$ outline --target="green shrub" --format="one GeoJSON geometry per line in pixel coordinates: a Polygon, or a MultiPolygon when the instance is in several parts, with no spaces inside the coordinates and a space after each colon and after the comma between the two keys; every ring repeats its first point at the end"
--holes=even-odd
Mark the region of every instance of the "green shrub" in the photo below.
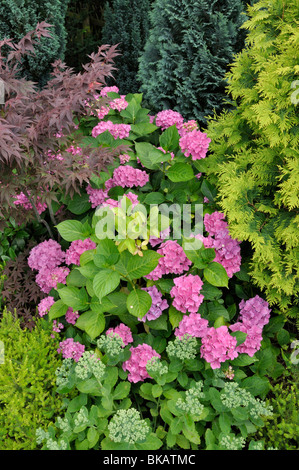
{"type": "Polygon", "coordinates": [[[299,34],[298,30],[299,8],[298,0],[283,1],[277,0],[272,2],[260,1],[248,10],[250,18],[244,26],[248,29],[247,47],[235,59],[227,78],[229,82],[228,93],[236,102],[237,107],[231,112],[225,112],[210,119],[207,132],[212,141],[210,147],[210,155],[202,164],[199,171],[206,171],[218,189],[217,202],[228,219],[231,235],[240,240],[249,242],[252,249],[252,256],[250,262],[250,272],[255,284],[264,291],[270,305],[278,305],[280,309],[294,318],[298,317],[299,269],[298,242],[299,171],[298,144],[299,139],[298,92],[298,42],[299,34]]]}
{"type": "Polygon", "coordinates": [[[42,86],[49,80],[52,69],[51,65],[55,60],[64,58],[64,54],[66,42],[66,33],[64,23],[67,7],[69,0],[53,0],[49,1],[23,0],[16,2],[12,0],[0,0],[0,39],[11,38],[17,42],[27,33],[36,27],[38,22],[46,21],[53,26],[50,38],[42,38],[36,52],[35,56],[25,58],[22,62],[22,73],[28,79],[37,82],[42,86]]]}
{"type": "Polygon", "coordinates": [[[40,320],[32,331],[21,329],[19,320],[15,319],[12,314],[4,311],[0,323],[0,340],[4,345],[4,362],[0,364],[0,450],[29,450],[36,449],[35,430],[40,426],[45,426],[48,422],[59,414],[61,405],[61,399],[55,395],[55,370],[61,365],[61,360],[56,351],[58,344],[57,339],[51,338],[51,328],[45,320],[40,320]]]}
{"type": "Polygon", "coordinates": [[[239,28],[244,20],[242,15],[243,7],[242,2],[238,0],[229,1],[181,0],[155,0],[150,14],[151,26],[150,33],[140,60],[138,78],[142,84],[140,89],[144,94],[144,98],[152,109],[157,112],[163,109],[173,109],[181,113],[185,119],[197,119],[201,125],[206,123],[206,116],[222,109],[225,95],[225,85],[224,76],[235,52],[239,51],[244,44],[243,37],[239,32],[239,28]]]}
{"type": "MultiPolygon", "coordinates": [[[[118,49],[121,55],[115,59],[115,64],[117,69],[113,75],[115,77],[118,88],[122,94],[135,93],[139,91],[140,83],[136,78],[138,67],[138,60],[144,47],[149,31],[149,20],[150,0],[113,0],[106,3],[104,11],[104,24],[102,32],[102,44],[119,44],[118,49]]],[[[106,82],[113,85],[116,83],[111,81],[106,82]]]]}

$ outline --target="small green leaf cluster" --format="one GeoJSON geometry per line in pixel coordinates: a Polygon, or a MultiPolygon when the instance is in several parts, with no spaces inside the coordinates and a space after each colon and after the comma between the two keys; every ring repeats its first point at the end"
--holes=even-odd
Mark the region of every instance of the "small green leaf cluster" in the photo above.
{"type": "Polygon", "coordinates": [[[57,339],[50,337],[51,330],[48,323],[38,319],[36,325],[32,330],[21,328],[19,319],[10,313],[3,311],[0,322],[0,342],[3,346],[3,356],[0,365],[0,450],[32,450],[36,448],[35,431],[40,426],[46,427],[57,416],[62,415],[62,398],[55,394],[55,372],[62,362],[56,351],[58,346],[57,339]]]}

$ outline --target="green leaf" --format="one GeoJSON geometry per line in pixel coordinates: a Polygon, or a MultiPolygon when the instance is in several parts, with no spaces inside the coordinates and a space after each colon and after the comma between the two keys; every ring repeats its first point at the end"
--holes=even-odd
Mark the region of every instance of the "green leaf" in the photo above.
{"type": "Polygon", "coordinates": [[[136,289],[138,290],[134,290],[128,295],[127,302],[127,308],[130,314],[134,316],[139,318],[143,318],[149,310],[152,304],[152,298],[147,292],[140,289],[136,289]]]}
{"type": "Polygon", "coordinates": [[[115,271],[109,270],[111,269],[107,269],[101,271],[94,276],[93,287],[96,296],[101,300],[105,296],[116,289],[119,284],[120,280],[120,275],[115,271]]]}
{"type": "Polygon", "coordinates": [[[86,192],[81,194],[75,193],[72,199],[68,205],[67,204],[67,209],[71,212],[76,215],[80,215],[86,212],[91,208],[91,204],[89,201],[89,196],[86,192]]]}
{"type": "Polygon", "coordinates": [[[80,316],[76,322],[76,327],[86,332],[90,337],[93,340],[100,335],[105,328],[105,318],[103,312],[97,312],[90,310],[80,315],[80,316]]]}
{"type": "Polygon", "coordinates": [[[144,450],[156,450],[160,448],[163,444],[163,442],[153,433],[152,433],[148,435],[144,443],[137,443],[135,444],[137,449],[144,450]]]}
{"type": "Polygon", "coordinates": [[[228,413],[222,412],[219,416],[219,425],[222,432],[226,434],[229,434],[231,430],[231,419],[228,413]]]}
{"type": "Polygon", "coordinates": [[[127,277],[131,280],[138,279],[148,274],[155,269],[158,264],[161,255],[153,250],[147,250],[143,252],[143,256],[133,255],[126,251],[121,253],[119,262],[115,266],[115,270],[125,277],[127,277]]]}
{"type": "Polygon", "coordinates": [[[167,315],[165,314],[161,314],[157,319],[153,320],[148,320],[144,323],[151,329],[158,330],[163,330],[167,331],[168,330],[167,319],[167,315]]]}
{"type": "Polygon", "coordinates": [[[92,260],[83,266],[78,267],[77,269],[81,274],[85,278],[90,279],[94,279],[95,275],[99,272],[99,269],[92,260]]]}
{"type": "Polygon", "coordinates": [[[80,393],[80,394],[71,400],[68,406],[67,410],[69,413],[73,413],[78,411],[84,406],[87,404],[87,395],[82,393],[80,393]]]}
{"type": "Polygon", "coordinates": [[[178,148],[179,144],[180,135],[179,134],[176,125],[173,125],[169,127],[161,134],[159,139],[160,145],[163,149],[169,152],[173,152],[174,151],[178,148]]]}
{"type": "Polygon", "coordinates": [[[67,241],[71,242],[77,240],[84,240],[86,237],[86,230],[85,230],[83,225],[80,221],[74,220],[69,220],[59,223],[56,227],[57,229],[62,238],[67,241]]]}
{"type": "Polygon", "coordinates": [[[212,285],[218,287],[228,287],[228,279],[229,279],[226,271],[224,267],[220,264],[216,262],[211,262],[208,267],[207,266],[204,270],[204,278],[212,285]]]}
{"type": "Polygon", "coordinates": [[[154,384],[152,388],[152,394],[154,398],[156,398],[160,397],[163,392],[163,388],[159,385],[158,384],[154,384]]]}
{"type": "Polygon", "coordinates": [[[54,319],[58,318],[65,315],[69,307],[67,305],[66,306],[62,300],[58,300],[52,305],[49,311],[49,319],[50,321],[54,319]]]}
{"type": "Polygon", "coordinates": [[[184,315],[184,314],[171,305],[169,309],[169,320],[173,328],[179,327],[178,326],[184,315]]]}
{"type": "Polygon", "coordinates": [[[94,376],[93,378],[87,379],[78,383],[77,383],[76,387],[81,393],[88,394],[96,396],[102,396],[102,393],[101,388],[98,382],[94,376]]]}
{"type": "Polygon", "coordinates": [[[87,439],[89,443],[89,448],[93,448],[99,440],[100,434],[96,428],[92,427],[88,429],[87,435],[87,439]]]}
{"type": "Polygon", "coordinates": [[[144,136],[149,134],[155,131],[157,128],[158,127],[153,124],[148,122],[141,122],[143,123],[132,124],[131,127],[132,132],[138,136],[144,136]]]}
{"type": "Polygon", "coordinates": [[[204,180],[201,186],[201,191],[204,196],[208,198],[209,202],[214,202],[217,192],[214,186],[206,180],[204,180]]]}
{"type": "Polygon", "coordinates": [[[232,332],[229,334],[237,339],[237,346],[238,346],[243,343],[244,343],[247,337],[247,333],[240,331],[234,331],[236,332],[232,332]]]}
{"type": "Polygon", "coordinates": [[[270,387],[268,379],[266,377],[252,376],[253,377],[248,377],[242,381],[242,387],[246,388],[247,390],[255,396],[265,394],[269,391],[270,387]]]}
{"type": "Polygon", "coordinates": [[[143,203],[148,204],[158,204],[158,205],[165,202],[165,198],[163,194],[159,192],[150,192],[152,193],[148,193],[143,201],[143,203]]]}
{"type": "Polygon", "coordinates": [[[232,366],[238,366],[243,367],[252,364],[252,363],[257,361],[258,360],[254,357],[251,357],[246,354],[238,354],[240,355],[231,362],[232,366]]]}
{"type": "Polygon", "coordinates": [[[145,168],[154,170],[160,168],[162,162],[168,161],[171,157],[170,154],[164,153],[151,144],[147,142],[143,142],[139,143],[135,143],[136,153],[142,164],[145,168]]]}
{"type": "Polygon", "coordinates": [[[189,164],[185,163],[176,163],[167,170],[167,175],[169,179],[173,182],[185,182],[190,180],[194,178],[194,173],[192,168],[189,164]]]}
{"type": "Polygon", "coordinates": [[[69,274],[66,279],[67,286],[83,287],[86,283],[86,279],[85,278],[80,271],[79,267],[75,269],[73,269],[69,274]]]}
{"type": "Polygon", "coordinates": [[[115,400],[119,400],[123,399],[127,397],[129,393],[131,388],[131,384],[128,382],[120,382],[116,387],[114,392],[113,393],[113,399],[115,400]]]}
{"type": "Polygon", "coordinates": [[[84,287],[80,289],[76,287],[70,286],[69,287],[65,287],[58,290],[59,295],[64,304],[65,304],[70,307],[72,307],[75,311],[79,310],[83,310],[87,308],[88,304],[88,301],[89,297],[84,287]]]}

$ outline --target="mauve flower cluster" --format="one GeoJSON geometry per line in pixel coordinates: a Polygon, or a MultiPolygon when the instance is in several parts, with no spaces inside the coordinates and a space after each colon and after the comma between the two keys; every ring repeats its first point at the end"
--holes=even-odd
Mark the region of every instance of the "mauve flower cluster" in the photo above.
{"type": "Polygon", "coordinates": [[[190,132],[194,130],[198,130],[198,125],[196,121],[194,120],[190,120],[185,123],[183,123],[182,127],[179,133],[182,137],[186,132],[190,132]]]}
{"type": "Polygon", "coordinates": [[[199,307],[204,300],[204,296],[200,293],[203,283],[200,277],[197,275],[188,274],[190,275],[184,275],[180,277],[174,278],[174,282],[175,286],[171,289],[170,294],[174,299],[172,305],[178,310],[184,313],[188,312],[193,313],[197,313],[199,307]]]}
{"type": "Polygon", "coordinates": [[[67,338],[67,339],[59,343],[59,347],[60,346],[57,350],[58,353],[62,353],[63,358],[66,359],[74,359],[75,362],[78,362],[85,350],[85,346],[78,342],[75,342],[73,338],[67,338]]]}
{"type": "Polygon", "coordinates": [[[65,254],[65,263],[68,265],[73,264],[80,265],[80,258],[81,254],[88,250],[91,250],[96,248],[96,243],[91,240],[90,238],[87,238],[83,240],[76,240],[72,242],[65,254]]]}
{"type": "Polygon", "coordinates": [[[181,339],[186,335],[194,337],[201,338],[205,335],[208,329],[208,320],[202,318],[200,314],[196,313],[192,313],[189,315],[184,315],[178,326],[175,330],[174,335],[181,339]]]}
{"type": "MultiPolygon", "coordinates": [[[[18,205],[22,206],[25,210],[31,210],[33,209],[32,205],[26,195],[22,192],[20,194],[13,196],[17,199],[13,202],[16,206],[18,205]]],[[[35,205],[38,212],[40,214],[46,210],[47,208],[47,204],[45,203],[41,203],[39,198],[38,196],[36,202],[35,200],[35,205]]],[[[30,195],[29,191],[28,194],[30,195]]]]}
{"type": "Polygon", "coordinates": [[[204,221],[205,228],[209,234],[208,237],[203,237],[203,243],[206,248],[214,248],[216,253],[214,261],[220,263],[226,270],[228,277],[232,277],[234,273],[239,272],[241,264],[240,246],[240,242],[230,236],[227,222],[223,220],[225,216],[221,213],[216,211],[211,214],[205,214],[204,221]]]}
{"type": "Polygon", "coordinates": [[[46,267],[40,270],[35,279],[40,288],[44,293],[49,294],[52,288],[56,289],[58,283],[66,284],[66,278],[70,272],[70,269],[65,267],[58,267],[50,269],[46,267]]]}
{"type": "Polygon", "coordinates": [[[110,105],[111,109],[116,110],[117,110],[120,112],[125,109],[128,105],[128,103],[125,99],[125,95],[121,95],[121,97],[120,98],[116,98],[110,102],[110,105]]]}
{"type": "Polygon", "coordinates": [[[134,168],[129,165],[121,165],[113,171],[113,184],[116,186],[127,187],[131,188],[137,186],[143,187],[149,180],[149,175],[145,171],[138,169],[134,168]]]}
{"type": "Polygon", "coordinates": [[[54,298],[51,296],[49,296],[41,300],[37,307],[39,315],[42,317],[49,313],[49,311],[51,307],[55,302],[54,298]]]}
{"type": "Polygon", "coordinates": [[[75,325],[76,322],[79,317],[79,315],[78,311],[74,311],[73,308],[69,307],[65,315],[65,318],[68,323],[71,324],[75,325]]]}
{"type": "Polygon", "coordinates": [[[96,137],[100,134],[108,130],[115,139],[119,138],[122,139],[128,137],[131,130],[131,126],[128,124],[115,124],[111,121],[109,120],[107,121],[102,121],[97,124],[92,130],[92,137],[96,137]]]}
{"type": "Polygon", "coordinates": [[[163,310],[167,309],[169,305],[168,304],[166,299],[162,299],[162,293],[158,290],[156,286],[151,286],[147,288],[143,288],[141,289],[147,292],[148,292],[152,299],[152,304],[149,310],[143,318],[138,318],[139,321],[144,321],[142,322],[154,320],[161,316],[163,311],[163,310]]]}
{"type": "Polygon", "coordinates": [[[235,359],[238,355],[238,352],[236,351],[237,339],[230,335],[229,331],[227,326],[221,326],[217,328],[213,327],[209,328],[201,339],[202,344],[201,349],[201,357],[205,359],[211,366],[212,369],[220,368],[222,362],[235,359]]]}
{"type": "Polygon", "coordinates": [[[247,334],[246,340],[236,348],[239,353],[246,353],[251,357],[260,349],[262,338],[262,332],[263,328],[269,321],[271,311],[267,302],[257,295],[256,296],[245,301],[244,299],[239,303],[240,311],[240,321],[230,326],[231,331],[241,331],[247,334]]]}
{"type": "Polygon", "coordinates": [[[63,252],[59,243],[52,239],[49,239],[39,244],[33,248],[30,252],[28,259],[28,263],[29,267],[33,270],[39,270],[45,267],[49,269],[55,268],[63,263],[65,259],[65,253],[63,252]]]}
{"type": "Polygon", "coordinates": [[[127,346],[128,344],[133,342],[133,339],[131,331],[129,327],[122,323],[119,324],[119,325],[114,328],[110,328],[106,331],[106,335],[109,335],[113,336],[117,335],[120,336],[123,342],[123,347],[127,346]]]}
{"type": "MultiPolygon", "coordinates": [[[[132,204],[132,208],[139,204],[138,197],[137,195],[131,192],[128,192],[121,197],[121,200],[124,198],[122,197],[126,197],[130,200],[132,204]]],[[[103,204],[104,207],[120,207],[121,205],[121,201],[118,201],[113,199],[108,198],[103,204]]]]}
{"type": "Polygon", "coordinates": [[[123,164],[124,164],[130,161],[130,155],[126,154],[121,154],[120,156],[119,154],[120,163],[123,164]]]}
{"type": "Polygon", "coordinates": [[[116,86],[110,86],[112,87],[105,86],[107,87],[103,87],[100,92],[100,96],[105,97],[107,97],[107,93],[112,92],[118,93],[119,92],[119,88],[116,86]]]}
{"type": "Polygon", "coordinates": [[[168,274],[183,274],[183,272],[188,270],[191,265],[191,261],[187,258],[183,249],[176,240],[168,240],[161,244],[161,245],[157,252],[162,255],[156,268],[152,272],[144,277],[151,280],[156,280],[160,279],[163,275],[168,274]]]}
{"type": "Polygon", "coordinates": [[[160,232],[160,238],[155,237],[150,235],[149,242],[154,248],[157,245],[162,243],[170,234],[170,227],[168,227],[168,228],[160,232]]]}
{"type": "Polygon", "coordinates": [[[192,160],[195,160],[205,158],[206,154],[208,150],[211,139],[207,137],[207,135],[196,129],[185,133],[180,137],[179,143],[182,153],[187,157],[191,156],[192,160]]]}
{"type": "Polygon", "coordinates": [[[108,196],[108,191],[101,189],[92,188],[92,186],[88,185],[86,189],[86,191],[89,196],[89,201],[91,204],[92,208],[95,208],[104,203],[106,199],[108,196]]]}
{"type": "Polygon", "coordinates": [[[124,371],[128,371],[128,381],[135,383],[141,381],[143,381],[148,378],[151,378],[148,373],[146,369],[147,362],[154,357],[161,357],[152,347],[145,343],[130,348],[131,354],[130,358],[124,362],[122,366],[124,371]]]}
{"type": "Polygon", "coordinates": [[[184,120],[181,114],[178,112],[171,110],[163,110],[159,112],[158,112],[156,116],[156,120],[155,122],[158,127],[161,127],[162,131],[173,125],[176,125],[177,129],[181,129],[183,124],[184,120]]]}

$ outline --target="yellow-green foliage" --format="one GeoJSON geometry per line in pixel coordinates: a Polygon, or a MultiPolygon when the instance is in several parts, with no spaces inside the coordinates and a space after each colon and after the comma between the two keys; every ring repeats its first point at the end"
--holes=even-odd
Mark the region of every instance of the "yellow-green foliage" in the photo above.
{"type": "Polygon", "coordinates": [[[38,427],[46,427],[53,418],[58,415],[61,405],[61,401],[55,393],[56,387],[56,380],[55,371],[61,364],[61,357],[57,352],[58,343],[57,339],[51,338],[51,330],[44,320],[38,320],[35,328],[31,331],[27,329],[21,329],[19,320],[15,319],[11,313],[5,311],[0,321],[0,340],[4,345],[4,363],[0,364],[0,450],[29,450],[36,449],[35,432],[38,427]]]}
{"type": "Polygon", "coordinates": [[[248,9],[249,20],[243,25],[248,31],[246,48],[236,56],[227,77],[229,83],[227,92],[235,102],[235,110],[210,119],[207,131],[211,139],[210,156],[201,164],[219,190],[218,203],[228,219],[231,235],[236,238],[249,241],[253,252],[250,265],[253,281],[264,291],[270,305],[275,305],[292,317],[298,317],[299,269],[299,67],[299,0],[261,0],[248,9]]]}

